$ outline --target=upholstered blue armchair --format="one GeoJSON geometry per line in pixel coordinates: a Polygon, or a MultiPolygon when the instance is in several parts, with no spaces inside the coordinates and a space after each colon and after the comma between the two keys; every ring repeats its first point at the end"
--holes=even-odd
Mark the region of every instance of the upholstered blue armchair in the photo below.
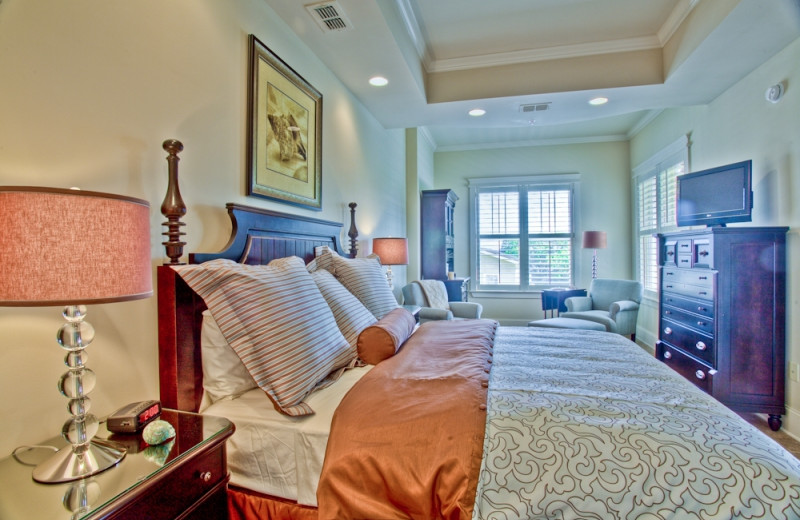
{"type": "Polygon", "coordinates": [[[447,293],[443,282],[436,280],[424,280],[417,282],[413,282],[403,287],[402,291],[404,298],[404,304],[420,306],[419,323],[435,320],[470,319],[477,319],[481,317],[482,311],[482,305],[476,302],[463,302],[447,301],[447,293]]]}
{"type": "Polygon", "coordinates": [[[566,312],[560,314],[561,317],[589,320],[604,325],[607,331],[631,337],[634,342],[639,308],[643,293],[643,288],[641,282],[628,280],[602,279],[592,280],[587,297],[570,297],[565,300],[566,312]]]}

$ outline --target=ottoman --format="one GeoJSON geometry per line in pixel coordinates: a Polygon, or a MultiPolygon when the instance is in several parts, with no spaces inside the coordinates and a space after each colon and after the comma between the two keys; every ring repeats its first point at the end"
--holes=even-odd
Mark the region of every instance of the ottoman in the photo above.
{"type": "Polygon", "coordinates": [[[605,325],[587,320],[560,317],[546,319],[528,322],[528,327],[558,328],[565,329],[576,329],[587,330],[606,331],[605,325]]]}

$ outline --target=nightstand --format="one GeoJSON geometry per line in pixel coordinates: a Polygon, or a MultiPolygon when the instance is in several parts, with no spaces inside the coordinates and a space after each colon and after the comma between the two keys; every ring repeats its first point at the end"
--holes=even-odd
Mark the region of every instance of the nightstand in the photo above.
{"type": "MultiPolygon", "coordinates": [[[[227,519],[227,483],[230,477],[227,468],[225,441],[234,432],[234,425],[227,419],[165,409],[160,416],[176,429],[176,437],[164,445],[149,447],[141,441],[141,434],[110,435],[102,424],[97,437],[111,439],[125,446],[129,451],[118,465],[92,477],[64,484],[41,484],[33,481],[31,474],[33,467],[22,463],[10,456],[0,460],[0,518],[7,520],[39,518],[58,519],[146,519],[150,520],[173,519],[227,519]],[[82,514],[75,514],[69,510],[78,511],[82,501],[88,504],[82,514]]],[[[48,450],[37,449],[17,455],[21,461],[34,464],[53,453],[48,450]]],[[[43,444],[59,447],[66,444],[60,436],[43,444]]]]}

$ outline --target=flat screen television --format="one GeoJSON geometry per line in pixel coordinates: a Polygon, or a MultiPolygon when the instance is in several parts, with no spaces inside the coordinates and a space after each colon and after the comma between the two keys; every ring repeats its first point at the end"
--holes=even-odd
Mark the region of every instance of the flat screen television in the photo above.
{"type": "Polygon", "coordinates": [[[710,226],[724,226],[729,223],[751,221],[752,203],[752,185],[751,160],[745,161],[686,174],[677,177],[677,226],[705,225],[710,226]]]}

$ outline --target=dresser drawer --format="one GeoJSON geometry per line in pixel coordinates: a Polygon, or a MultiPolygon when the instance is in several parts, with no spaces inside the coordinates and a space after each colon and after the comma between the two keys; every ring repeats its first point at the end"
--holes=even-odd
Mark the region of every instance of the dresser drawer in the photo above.
{"type": "Polygon", "coordinates": [[[686,298],[670,293],[662,293],[662,304],[710,318],[714,317],[713,305],[711,302],[686,298]]]}
{"type": "Polygon", "coordinates": [[[716,371],[706,364],[663,342],[658,342],[656,350],[657,358],[684,377],[706,392],[710,392],[714,375],[716,371]]]}
{"type": "Polygon", "coordinates": [[[706,316],[698,316],[687,312],[678,308],[665,305],[662,308],[662,319],[672,320],[688,327],[694,328],[711,336],[714,334],[714,327],[713,318],[706,316]]]}
{"type": "Polygon", "coordinates": [[[703,269],[691,269],[663,268],[663,279],[665,284],[670,283],[678,283],[713,289],[714,271],[703,269]]]}
{"type": "Polygon", "coordinates": [[[662,318],[660,336],[662,340],[699,358],[714,366],[715,362],[714,341],[713,337],[703,334],[678,322],[662,318]]]}

